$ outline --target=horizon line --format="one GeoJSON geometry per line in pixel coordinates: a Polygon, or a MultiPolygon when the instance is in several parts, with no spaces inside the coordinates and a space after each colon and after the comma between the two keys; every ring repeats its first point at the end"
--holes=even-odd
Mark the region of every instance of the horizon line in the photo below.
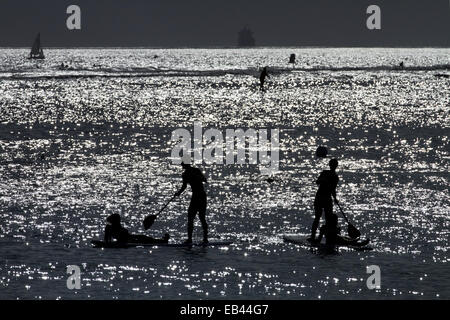
{"type": "MultiPolygon", "coordinates": [[[[418,45],[402,46],[404,45],[394,46],[389,45],[387,46],[366,46],[362,45],[356,46],[343,46],[335,45],[337,46],[327,45],[303,46],[271,46],[266,46],[243,47],[235,46],[43,46],[43,49],[239,49],[248,50],[257,49],[280,48],[300,48],[304,49],[325,48],[397,48],[412,49],[429,48],[446,49],[450,49],[450,45],[436,45],[422,46],[418,45]]],[[[0,49],[30,49],[30,46],[0,46],[0,49]]]]}

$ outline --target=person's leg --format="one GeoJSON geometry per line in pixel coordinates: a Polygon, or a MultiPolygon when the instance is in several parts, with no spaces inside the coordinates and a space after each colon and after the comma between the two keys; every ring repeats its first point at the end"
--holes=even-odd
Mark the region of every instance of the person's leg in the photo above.
{"type": "Polygon", "coordinates": [[[124,228],[120,228],[119,232],[118,230],[117,240],[120,244],[121,243],[125,244],[129,242],[130,235],[128,231],[124,228]]]}
{"type": "Polygon", "coordinates": [[[192,242],[192,237],[194,225],[194,221],[197,211],[198,210],[194,201],[192,199],[188,211],[188,237],[187,242],[192,242]]]}
{"type": "Polygon", "coordinates": [[[336,231],[338,226],[337,225],[337,217],[335,217],[335,219],[332,218],[333,214],[333,205],[331,199],[330,201],[326,201],[323,206],[325,214],[325,222],[327,226],[328,226],[326,236],[325,234],[326,239],[326,243],[330,245],[335,245],[337,240],[337,235],[336,231]]]}
{"type": "Polygon", "coordinates": [[[331,200],[324,203],[323,209],[324,208],[325,215],[325,219],[326,223],[331,220],[330,219],[330,218],[333,213],[333,204],[331,200]]]}
{"type": "Polygon", "coordinates": [[[135,235],[131,234],[130,236],[129,234],[129,239],[128,241],[132,243],[144,243],[142,244],[149,243],[153,243],[155,239],[151,237],[144,235],[135,235]]]}
{"type": "Polygon", "coordinates": [[[320,222],[320,220],[322,213],[322,207],[318,201],[315,201],[314,205],[315,217],[312,225],[311,232],[311,240],[315,240],[316,232],[320,222]]]}
{"type": "Polygon", "coordinates": [[[206,212],[207,204],[206,197],[203,199],[202,200],[199,209],[199,218],[201,222],[203,230],[203,242],[207,242],[208,240],[208,225],[206,221],[206,212]]]}
{"type": "Polygon", "coordinates": [[[163,238],[159,239],[154,239],[153,238],[152,243],[159,244],[167,244],[169,240],[170,237],[169,234],[165,234],[165,236],[163,238]]]}
{"type": "Polygon", "coordinates": [[[326,244],[329,245],[336,245],[337,243],[337,235],[333,226],[328,226],[326,232],[325,236],[326,238],[326,244]]]}

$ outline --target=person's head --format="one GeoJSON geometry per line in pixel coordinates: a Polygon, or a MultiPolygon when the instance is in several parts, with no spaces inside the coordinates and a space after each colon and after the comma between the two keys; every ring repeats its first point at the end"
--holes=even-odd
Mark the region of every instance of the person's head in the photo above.
{"type": "Polygon", "coordinates": [[[109,225],[115,226],[120,225],[121,221],[120,215],[118,214],[110,214],[112,215],[108,216],[106,220],[109,225]]]}
{"type": "Polygon", "coordinates": [[[335,171],[338,166],[338,160],[336,159],[331,159],[329,162],[330,169],[333,171],[335,171]]]}

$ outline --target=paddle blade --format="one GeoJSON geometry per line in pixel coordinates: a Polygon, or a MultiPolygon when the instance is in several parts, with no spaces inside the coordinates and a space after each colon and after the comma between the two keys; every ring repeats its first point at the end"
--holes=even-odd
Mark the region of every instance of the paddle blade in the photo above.
{"type": "Polygon", "coordinates": [[[144,228],[146,230],[150,229],[154,223],[157,217],[156,215],[150,215],[146,217],[143,222],[144,228]]]}
{"type": "Polygon", "coordinates": [[[348,224],[348,229],[347,227],[348,234],[350,238],[355,239],[359,238],[361,235],[360,231],[353,226],[352,224],[348,224]]]}

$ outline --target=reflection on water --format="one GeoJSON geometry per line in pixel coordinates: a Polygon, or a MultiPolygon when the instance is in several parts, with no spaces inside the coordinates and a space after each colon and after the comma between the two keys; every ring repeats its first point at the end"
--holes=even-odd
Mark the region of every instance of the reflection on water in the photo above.
{"type": "MultiPolygon", "coordinates": [[[[268,298],[310,299],[323,298],[450,298],[450,276],[448,269],[449,210],[450,206],[448,190],[450,100],[449,79],[434,77],[432,71],[386,71],[289,72],[272,75],[266,94],[259,93],[256,79],[252,74],[180,77],[168,75],[154,77],[3,79],[0,83],[0,244],[0,298],[50,299],[95,298],[99,299],[268,298]],[[212,238],[234,240],[235,244],[226,248],[148,248],[104,250],[90,248],[89,240],[103,236],[104,219],[111,213],[120,213],[127,227],[134,232],[143,232],[142,218],[150,213],[156,213],[180,186],[181,168],[170,163],[171,131],[177,128],[192,130],[194,121],[201,121],[204,128],[280,128],[280,172],[270,184],[255,165],[202,166],[208,177],[208,218],[212,238]],[[340,249],[335,255],[283,243],[280,236],[285,233],[308,233],[313,217],[312,203],[315,192],[315,177],[328,163],[313,158],[317,145],[327,145],[334,157],[340,158],[338,195],[355,224],[373,241],[374,252],[357,252],[340,249]],[[66,288],[66,267],[71,263],[82,268],[82,289],[74,292],[66,288]],[[382,271],[382,289],[375,292],[366,288],[366,266],[379,265],[382,271]]],[[[188,195],[170,205],[148,233],[159,237],[168,231],[176,242],[185,238],[188,195]]],[[[209,70],[213,61],[222,59],[226,52],[194,50],[186,65],[196,70],[209,70]]],[[[431,56],[429,64],[448,63],[438,54],[430,50],[417,56],[431,56]]],[[[385,61],[396,60],[381,48],[371,59],[382,56],[385,61]]],[[[136,62],[145,53],[137,50],[130,53],[136,62]]],[[[357,53],[354,60],[347,58],[354,66],[363,60],[357,53]]],[[[194,235],[201,239],[201,228],[197,224],[194,235]]],[[[87,54],[83,63],[92,58],[87,54]]]]}

